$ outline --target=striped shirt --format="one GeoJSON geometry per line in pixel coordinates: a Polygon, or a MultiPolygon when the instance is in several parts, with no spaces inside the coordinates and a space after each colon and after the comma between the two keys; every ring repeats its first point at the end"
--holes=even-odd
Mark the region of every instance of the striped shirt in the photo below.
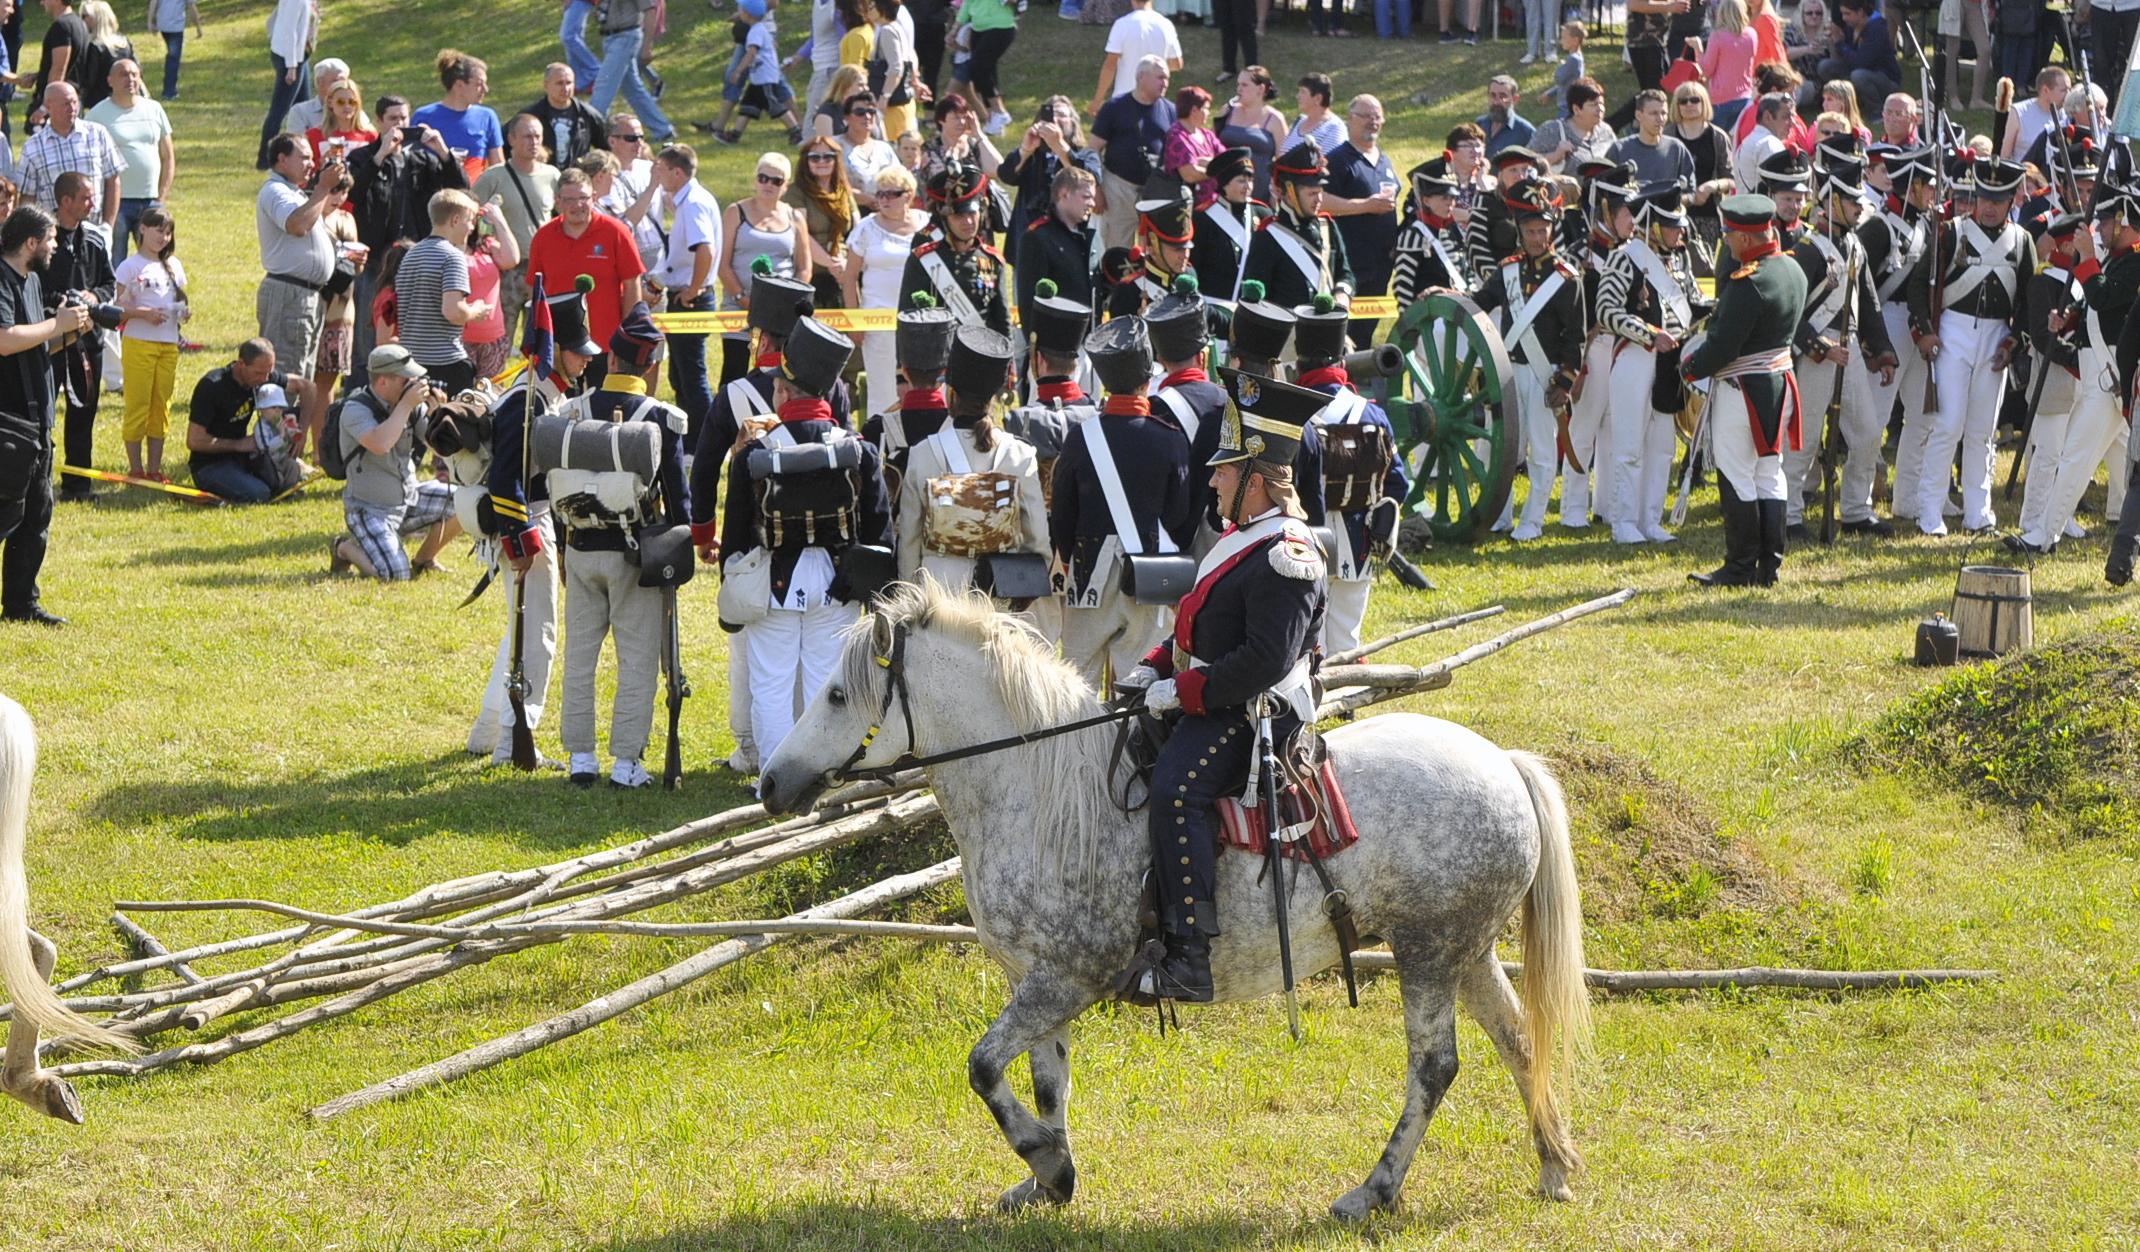
{"type": "Polygon", "coordinates": [[[448,365],[467,360],[461,328],[445,319],[442,312],[443,295],[449,291],[467,295],[472,291],[467,258],[460,248],[442,237],[430,236],[412,247],[404,258],[394,284],[399,314],[398,327],[399,341],[417,362],[426,366],[448,365]]]}

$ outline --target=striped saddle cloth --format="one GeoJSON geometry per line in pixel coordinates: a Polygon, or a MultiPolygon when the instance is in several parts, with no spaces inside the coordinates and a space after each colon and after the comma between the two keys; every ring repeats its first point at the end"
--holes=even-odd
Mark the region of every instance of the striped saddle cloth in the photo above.
{"type": "MultiPolygon", "coordinates": [[[[1277,803],[1281,814],[1280,855],[1296,859],[1307,859],[1311,849],[1316,859],[1324,859],[1353,845],[1359,837],[1330,761],[1326,758],[1319,763],[1306,783],[1281,787],[1277,803]]],[[[1246,806],[1236,797],[1223,797],[1216,803],[1221,848],[1231,846],[1261,857],[1265,852],[1270,837],[1268,816],[1261,805],[1246,806]]]]}

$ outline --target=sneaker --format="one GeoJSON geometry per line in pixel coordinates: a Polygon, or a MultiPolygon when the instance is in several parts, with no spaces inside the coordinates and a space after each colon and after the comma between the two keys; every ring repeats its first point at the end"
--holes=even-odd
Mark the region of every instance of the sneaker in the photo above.
{"type": "Polygon", "coordinates": [[[1676,543],[1678,539],[1675,533],[1665,528],[1661,523],[1652,522],[1639,525],[1640,531],[1649,542],[1661,544],[1676,543]]]}
{"type": "Polygon", "coordinates": [[[752,776],[759,772],[759,762],[755,752],[740,746],[722,763],[724,768],[741,775],[752,776]]]}
{"type": "Polygon", "coordinates": [[[1439,33],[1438,43],[1444,45],[1456,45],[1461,38],[1454,30],[1446,29],[1439,33]]]}
{"type": "Polygon", "coordinates": [[[340,576],[353,570],[353,562],[342,555],[343,537],[337,536],[330,540],[330,576],[340,576]]]}
{"type": "Polygon", "coordinates": [[[1462,41],[1465,46],[1477,46],[1479,42],[1479,35],[1474,31],[1466,31],[1462,41]]]}
{"type": "Polygon", "coordinates": [[[1528,52],[1519,58],[1517,63],[1521,66],[1529,66],[1537,63],[1540,58],[1534,53],[1528,52]]]}
{"type": "Polygon", "coordinates": [[[1611,538],[1615,544],[1634,545],[1650,542],[1649,538],[1640,527],[1633,523],[1617,522],[1611,526],[1611,538]]]}
{"type": "Polygon", "coordinates": [[[1510,540],[1517,542],[1527,542],[1539,539],[1543,534],[1543,529],[1541,525],[1535,522],[1525,520],[1516,525],[1510,533],[1510,540]]]}
{"type": "Polygon", "coordinates": [[[612,787],[634,789],[644,788],[652,785],[654,780],[637,759],[619,759],[614,764],[609,780],[612,787]]]}
{"type": "Polygon", "coordinates": [[[661,98],[665,90],[665,82],[662,76],[650,65],[641,65],[639,72],[648,85],[652,95],[657,99],[661,98]]]}
{"type": "Polygon", "coordinates": [[[600,772],[598,758],[594,753],[570,753],[568,780],[573,786],[584,789],[592,788],[600,772]]]}
{"type": "Polygon", "coordinates": [[[984,132],[992,136],[1002,134],[1011,123],[1013,119],[1009,113],[1002,111],[997,111],[992,113],[984,127],[984,132]]]}

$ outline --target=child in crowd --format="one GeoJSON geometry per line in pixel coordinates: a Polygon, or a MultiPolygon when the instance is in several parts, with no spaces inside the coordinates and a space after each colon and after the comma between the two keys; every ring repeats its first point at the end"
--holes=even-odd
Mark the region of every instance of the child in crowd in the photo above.
{"type": "Polygon", "coordinates": [[[185,295],[186,272],[175,256],[175,222],[170,209],[157,204],[146,209],[135,224],[135,248],[116,270],[117,301],[126,314],[121,333],[122,369],[131,385],[125,388],[122,430],[131,475],[166,482],[162,461],[181,340],[180,326],[191,315],[185,295]]]}
{"type": "Polygon", "coordinates": [[[739,143],[749,120],[762,116],[777,117],[786,125],[789,144],[799,144],[803,137],[792,90],[786,82],[777,49],[777,26],[770,12],[771,0],[740,0],[737,20],[731,25],[731,36],[736,45],[724,74],[722,114],[714,123],[701,129],[709,130],[717,141],[730,146],[739,143]],[[731,127],[730,123],[740,109],[744,125],[731,127]]]}
{"type": "Polygon", "coordinates": [[[1544,100],[1550,103],[1561,118],[1571,116],[1565,100],[1566,89],[1585,75],[1584,43],[1587,36],[1587,28],[1584,22],[1577,20],[1567,20],[1561,25],[1558,40],[1563,56],[1555,71],[1552,85],[1541,93],[1544,100]]]}
{"type": "Polygon", "coordinates": [[[300,430],[298,419],[283,387],[270,381],[256,389],[254,404],[256,420],[253,433],[258,455],[254,460],[253,471],[277,495],[290,490],[310,476],[310,468],[295,457],[295,442],[300,430]]]}

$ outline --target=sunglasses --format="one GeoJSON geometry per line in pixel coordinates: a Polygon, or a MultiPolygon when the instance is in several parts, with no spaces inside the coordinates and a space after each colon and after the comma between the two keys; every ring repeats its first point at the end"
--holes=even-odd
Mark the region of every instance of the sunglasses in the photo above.
{"type": "Polygon", "coordinates": [[[850,111],[849,116],[857,118],[875,118],[878,114],[877,109],[858,109],[850,111]]]}
{"type": "Polygon", "coordinates": [[[773,186],[783,186],[788,179],[780,176],[761,172],[756,175],[757,182],[762,185],[773,186]]]}
{"type": "Polygon", "coordinates": [[[612,133],[612,140],[628,143],[639,143],[644,142],[644,135],[639,133],[628,134],[620,133],[612,133]]]}
{"type": "Polygon", "coordinates": [[[820,151],[808,154],[806,160],[813,163],[820,162],[831,162],[837,159],[837,154],[829,152],[820,151]]]}
{"type": "Polygon", "coordinates": [[[878,189],[874,194],[877,199],[893,199],[903,197],[912,194],[909,190],[896,188],[892,189],[878,189]]]}

